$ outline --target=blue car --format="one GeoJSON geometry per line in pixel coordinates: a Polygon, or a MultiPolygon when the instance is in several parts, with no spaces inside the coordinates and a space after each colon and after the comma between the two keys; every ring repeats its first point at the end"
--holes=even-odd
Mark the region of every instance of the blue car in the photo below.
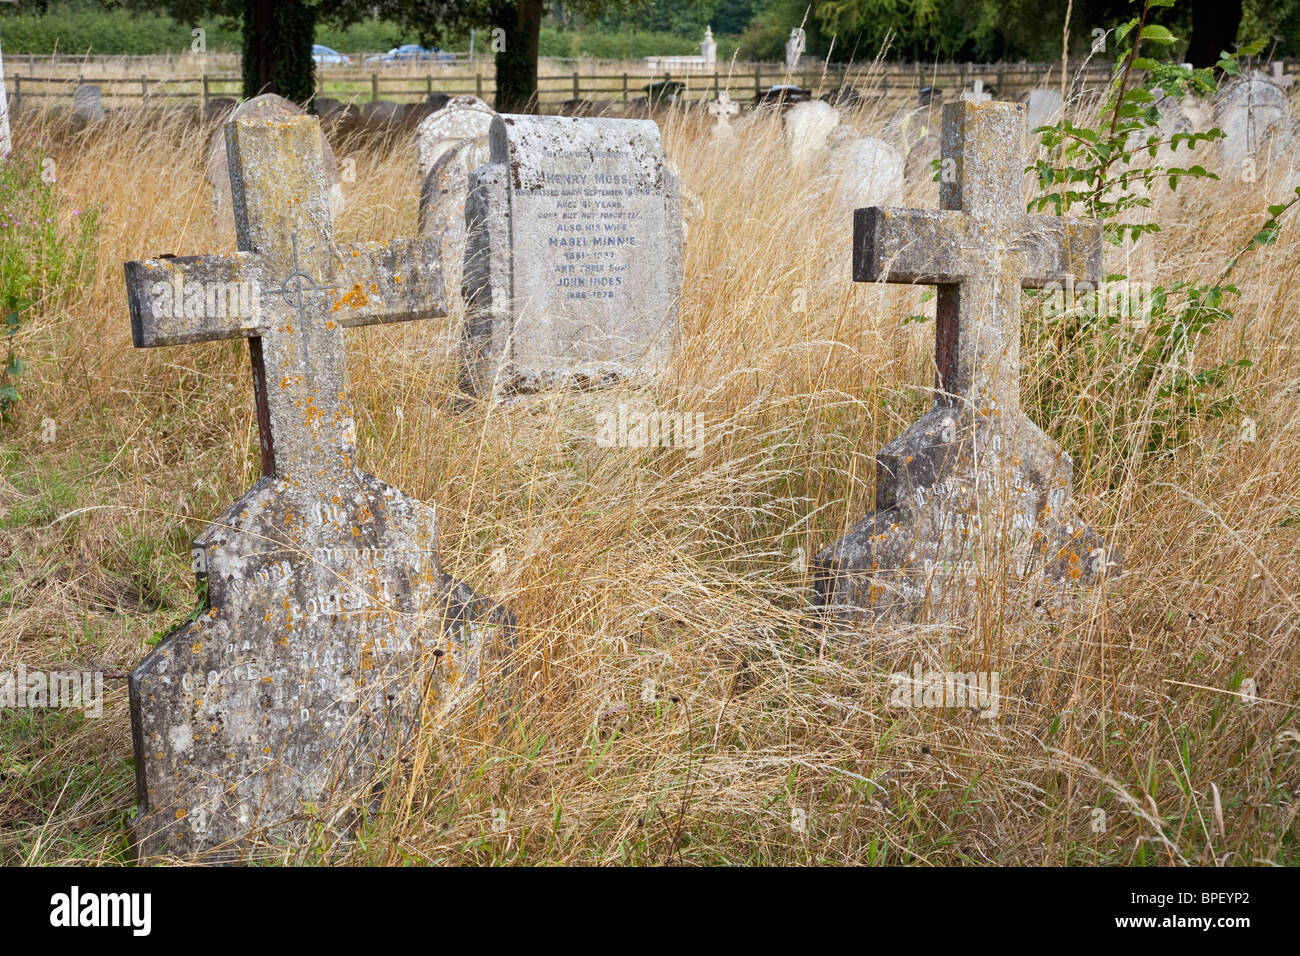
{"type": "Polygon", "coordinates": [[[423,47],[417,44],[407,44],[392,49],[386,53],[373,55],[366,57],[365,63],[387,63],[421,61],[430,61],[444,63],[452,63],[456,60],[454,54],[435,48],[423,47]]]}
{"type": "Polygon", "coordinates": [[[331,65],[346,65],[352,62],[351,57],[340,53],[328,47],[318,44],[313,44],[312,51],[312,57],[318,65],[330,64],[331,65]]]}

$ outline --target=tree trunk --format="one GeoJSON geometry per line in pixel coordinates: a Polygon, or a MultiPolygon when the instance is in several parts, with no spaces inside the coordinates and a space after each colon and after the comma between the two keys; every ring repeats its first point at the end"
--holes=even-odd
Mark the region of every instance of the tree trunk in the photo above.
{"type": "Polygon", "coordinates": [[[249,98],[265,93],[276,93],[295,103],[305,104],[313,97],[315,89],[315,63],[311,55],[316,17],[316,9],[299,0],[244,0],[242,73],[244,98],[249,98]]]}
{"type": "Polygon", "coordinates": [[[1192,0],[1192,24],[1187,53],[1187,61],[1197,68],[1213,67],[1217,62],[1221,51],[1232,52],[1243,14],[1243,0],[1192,0]]]}
{"type": "Polygon", "coordinates": [[[493,48],[495,52],[496,84],[495,109],[499,112],[528,113],[537,111],[539,41],[541,20],[544,12],[544,0],[515,0],[517,2],[498,6],[493,11],[493,48]]]}

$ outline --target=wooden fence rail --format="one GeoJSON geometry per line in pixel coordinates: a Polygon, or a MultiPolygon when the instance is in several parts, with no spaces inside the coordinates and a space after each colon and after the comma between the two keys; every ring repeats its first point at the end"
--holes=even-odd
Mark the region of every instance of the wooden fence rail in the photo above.
{"type": "MultiPolygon", "coordinates": [[[[651,73],[630,71],[550,71],[539,76],[539,101],[543,107],[584,100],[597,104],[625,103],[668,86],[689,99],[712,98],[724,90],[737,100],[749,100],[778,85],[794,84],[819,96],[844,85],[894,101],[914,96],[922,87],[933,86],[950,99],[979,80],[1005,97],[1037,87],[1057,88],[1061,81],[1061,63],[998,64],[890,64],[856,67],[816,64],[793,71],[770,64],[755,64],[745,69],[651,73]]],[[[70,103],[77,84],[99,85],[107,107],[195,100],[206,105],[211,99],[241,96],[241,79],[236,71],[207,72],[196,75],[150,76],[146,71],[134,76],[93,75],[89,72],[33,73],[23,69],[23,56],[6,58],[6,85],[16,108],[25,103],[70,103]]],[[[456,69],[394,75],[383,70],[327,67],[318,71],[317,96],[361,103],[382,100],[401,102],[424,101],[432,93],[471,94],[490,100],[496,91],[493,71],[456,69]]],[[[1094,89],[1104,86],[1111,73],[1107,63],[1071,64],[1066,85],[1094,89]]]]}

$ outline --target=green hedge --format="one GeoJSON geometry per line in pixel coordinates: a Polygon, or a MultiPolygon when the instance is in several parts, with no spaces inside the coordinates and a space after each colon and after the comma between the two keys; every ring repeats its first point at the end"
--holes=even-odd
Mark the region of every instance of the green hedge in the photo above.
{"type": "MultiPolygon", "coordinates": [[[[83,10],[51,13],[43,16],[10,13],[0,6],[0,41],[6,54],[48,53],[115,55],[182,54],[191,50],[193,27],[204,28],[207,51],[239,52],[242,40],[236,20],[208,18],[184,25],[160,14],[132,14],[126,11],[83,10]]],[[[698,55],[700,38],[685,38],[676,34],[631,30],[609,32],[573,31],[544,26],[539,40],[542,57],[588,57],[600,59],[637,59],[649,55],[698,55]]],[[[314,41],[344,53],[383,51],[416,40],[389,21],[368,21],[343,29],[318,23],[314,41]]],[[[736,45],[735,39],[717,37],[719,61],[729,59],[736,45]]],[[[468,35],[449,37],[442,45],[448,50],[468,51],[468,35]]],[[[490,36],[485,29],[477,36],[476,53],[489,53],[490,36]]]]}

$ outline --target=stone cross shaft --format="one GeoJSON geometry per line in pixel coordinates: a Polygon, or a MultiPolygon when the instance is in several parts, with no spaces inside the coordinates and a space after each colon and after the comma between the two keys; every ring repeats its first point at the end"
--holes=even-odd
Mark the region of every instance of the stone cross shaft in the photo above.
{"type": "Polygon", "coordinates": [[[940,210],[870,208],[855,210],[853,267],[855,280],[937,285],[937,385],[942,403],[982,417],[1019,408],[1020,289],[1099,281],[1101,269],[1101,226],[1095,221],[1025,213],[1023,143],[1026,132],[1022,104],[962,101],[944,105],[940,175],[940,210]]]}
{"type": "Polygon", "coordinates": [[[125,272],[135,346],[148,347],[248,337],[254,375],[264,475],[327,481],[353,468],[355,431],[347,392],[343,327],[445,316],[439,244],[424,239],[335,245],[327,191],[321,130],[315,117],[237,120],[226,128],[239,251],[232,255],[161,258],[126,263],[125,272]]]}

